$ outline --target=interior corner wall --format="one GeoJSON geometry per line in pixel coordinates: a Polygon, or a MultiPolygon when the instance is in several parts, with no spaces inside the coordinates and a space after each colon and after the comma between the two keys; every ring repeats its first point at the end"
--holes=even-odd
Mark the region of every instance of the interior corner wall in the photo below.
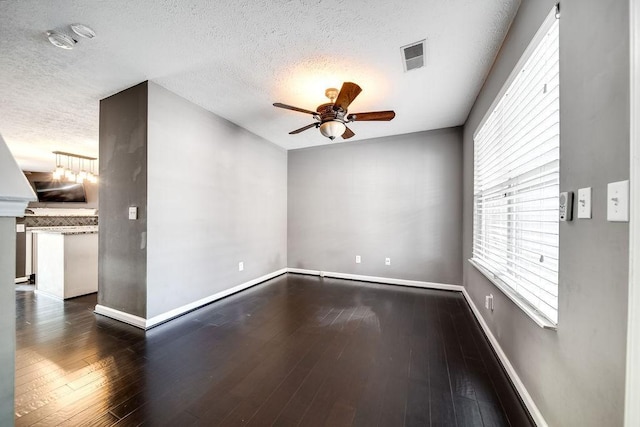
{"type": "Polygon", "coordinates": [[[439,130],[289,151],[288,172],[288,267],[449,284],[461,284],[462,154],[462,128],[449,128],[439,130]],[[355,255],[361,255],[361,264],[355,264],[355,255]],[[391,265],[385,265],[385,258],[391,258],[391,265]]]}
{"type": "Polygon", "coordinates": [[[628,223],[606,222],[606,183],[629,179],[629,3],[616,0],[562,0],[561,5],[560,36],[560,189],[577,193],[578,188],[592,187],[592,219],[578,219],[560,224],[559,295],[559,322],[557,331],[541,329],[465,260],[471,257],[473,202],[473,134],[509,74],[556,1],[523,0],[508,35],[464,128],[464,285],[502,348],[549,425],[556,426],[623,426],[628,282],[628,223]],[[484,296],[493,293],[495,312],[484,310],[484,296]]]}
{"type": "Polygon", "coordinates": [[[147,310],[146,303],[147,254],[146,245],[147,221],[147,81],[100,101],[99,146],[99,269],[98,304],[133,315],[145,318],[147,310]],[[129,206],[136,206],[138,210],[138,220],[128,220],[128,210],[129,206]]]}
{"type": "Polygon", "coordinates": [[[153,317],[287,267],[287,151],[267,141],[153,83],[149,83],[148,126],[148,213],[147,292],[148,318],[153,317]],[[239,262],[244,262],[244,271],[239,271],[239,262]]]}
{"type": "Polygon", "coordinates": [[[16,332],[15,321],[16,314],[15,307],[15,290],[13,285],[15,276],[15,241],[16,237],[15,218],[0,217],[0,284],[0,332],[0,379],[0,426],[14,426],[14,402],[15,351],[15,336],[16,332]]]}

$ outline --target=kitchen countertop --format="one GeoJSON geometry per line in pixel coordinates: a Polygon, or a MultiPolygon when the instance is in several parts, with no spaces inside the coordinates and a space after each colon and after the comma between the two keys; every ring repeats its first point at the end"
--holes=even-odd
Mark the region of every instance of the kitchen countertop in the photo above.
{"type": "Polygon", "coordinates": [[[98,233],[98,226],[69,226],[65,227],[27,227],[25,230],[40,233],[51,233],[68,235],[83,234],[91,234],[98,233]]]}

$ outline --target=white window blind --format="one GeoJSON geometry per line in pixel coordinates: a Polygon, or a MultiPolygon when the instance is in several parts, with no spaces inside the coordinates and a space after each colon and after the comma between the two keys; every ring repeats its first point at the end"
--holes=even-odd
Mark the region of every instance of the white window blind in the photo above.
{"type": "Polygon", "coordinates": [[[541,39],[529,50],[530,54],[481,126],[474,137],[474,204],[473,261],[489,272],[500,285],[505,285],[528,305],[553,323],[557,323],[558,298],[559,158],[559,30],[558,20],[554,18],[541,39]]]}

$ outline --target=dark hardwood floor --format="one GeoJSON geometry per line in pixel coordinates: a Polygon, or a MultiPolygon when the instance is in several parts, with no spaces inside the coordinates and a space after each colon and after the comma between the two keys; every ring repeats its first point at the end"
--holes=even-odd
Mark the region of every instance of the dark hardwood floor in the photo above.
{"type": "Polygon", "coordinates": [[[266,425],[289,426],[526,426],[533,425],[460,293],[371,284],[288,274],[219,301],[146,332],[93,313],[95,294],[63,302],[17,290],[16,426],[138,426],[209,426],[266,425]]]}

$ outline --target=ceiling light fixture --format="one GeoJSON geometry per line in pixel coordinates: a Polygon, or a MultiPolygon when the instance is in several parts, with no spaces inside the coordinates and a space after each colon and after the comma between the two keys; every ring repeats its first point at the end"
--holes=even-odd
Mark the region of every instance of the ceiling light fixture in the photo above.
{"type": "Polygon", "coordinates": [[[330,139],[330,140],[334,140],[338,136],[342,135],[346,131],[346,126],[343,122],[336,120],[332,120],[330,121],[326,121],[321,124],[319,128],[322,135],[330,139]]]}
{"type": "MultiPolygon", "coordinates": [[[[78,41],[73,35],[67,34],[68,30],[65,32],[54,30],[48,30],[46,33],[48,39],[54,46],[69,50],[74,48],[78,41]]],[[[72,24],[68,27],[78,36],[88,39],[95,38],[96,34],[91,28],[83,24],[75,23],[77,24],[72,24]]]]}
{"type": "Polygon", "coordinates": [[[66,34],[55,31],[47,31],[47,36],[49,41],[55,46],[61,48],[70,50],[74,47],[77,42],[72,38],[66,34]]]}
{"type": "Polygon", "coordinates": [[[97,176],[94,170],[94,164],[97,158],[85,156],[59,151],[52,152],[56,155],[56,168],[52,173],[52,178],[55,180],[62,180],[63,178],[69,181],[74,181],[81,183],[86,180],[92,183],[97,183],[97,176]]]}
{"type": "Polygon", "coordinates": [[[395,116],[395,111],[382,111],[348,114],[348,108],[351,103],[358,95],[362,90],[358,85],[352,82],[344,82],[339,92],[336,88],[328,88],[325,93],[330,102],[319,105],[315,111],[280,103],[274,103],[273,106],[312,115],[315,122],[290,132],[291,135],[300,133],[312,128],[319,128],[322,135],[333,141],[338,135],[344,139],[348,139],[356,135],[345,124],[356,121],[391,121],[395,116]]]}
{"type": "Polygon", "coordinates": [[[85,25],[81,24],[77,23],[79,24],[74,24],[70,25],[70,27],[74,33],[84,38],[86,38],[90,39],[95,37],[96,35],[94,31],[89,27],[85,25]]]}

